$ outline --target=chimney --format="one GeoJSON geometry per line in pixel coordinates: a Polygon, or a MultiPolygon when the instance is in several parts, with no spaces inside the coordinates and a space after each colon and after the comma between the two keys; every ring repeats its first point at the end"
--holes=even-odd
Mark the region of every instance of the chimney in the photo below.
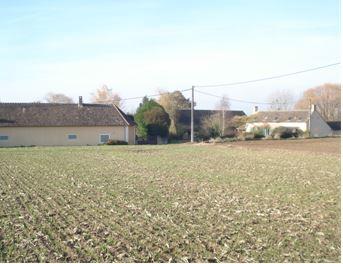
{"type": "Polygon", "coordinates": [[[82,96],[79,96],[78,107],[81,108],[83,107],[83,103],[82,96]]]}
{"type": "Polygon", "coordinates": [[[312,112],[317,111],[317,108],[315,104],[311,104],[311,113],[314,113],[312,112]]]}
{"type": "Polygon", "coordinates": [[[254,106],[253,113],[259,112],[258,111],[258,106],[254,106]]]}

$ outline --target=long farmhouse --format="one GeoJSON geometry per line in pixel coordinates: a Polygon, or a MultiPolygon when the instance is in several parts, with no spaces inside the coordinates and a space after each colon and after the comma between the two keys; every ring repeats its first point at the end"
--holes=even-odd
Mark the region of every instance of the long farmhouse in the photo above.
{"type": "Polygon", "coordinates": [[[80,96],[78,104],[27,103],[0,103],[0,146],[30,146],[35,145],[39,146],[78,145],[95,145],[107,143],[109,139],[126,141],[130,144],[135,144],[136,131],[135,124],[126,114],[115,105],[93,104],[84,104],[80,96]]]}
{"type": "Polygon", "coordinates": [[[246,124],[246,132],[252,132],[255,127],[263,128],[266,136],[270,134],[272,131],[274,129],[281,126],[291,128],[297,128],[303,131],[308,131],[311,137],[324,137],[331,136],[340,135],[340,121],[332,122],[327,122],[322,116],[317,109],[316,105],[312,105],[310,111],[306,110],[277,111],[259,111],[255,106],[254,113],[250,116],[252,120],[246,124]]]}

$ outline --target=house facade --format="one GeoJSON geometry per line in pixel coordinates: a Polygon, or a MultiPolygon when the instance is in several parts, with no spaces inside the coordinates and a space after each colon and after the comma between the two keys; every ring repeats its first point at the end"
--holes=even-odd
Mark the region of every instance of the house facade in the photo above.
{"type": "Polygon", "coordinates": [[[255,127],[264,128],[265,132],[265,135],[270,135],[272,130],[278,127],[282,127],[297,128],[303,131],[308,131],[312,137],[320,137],[333,136],[334,132],[328,123],[324,119],[317,110],[315,105],[312,105],[310,111],[306,110],[279,111],[258,111],[257,107],[255,107],[255,112],[251,116],[251,121],[246,124],[246,132],[252,132],[255,127]]]}
{"type": "Polygon", "coordinates": [[[84,104],[80,96],[78,104],[62,104],[40,103],[0,103],[0,146],[61,146],[84,145],[94,145],[103,144],[112,139],[125,141],[129,144],[135,144],[136,130],[135,123],[115,105],[93,104],[84,104]]]}

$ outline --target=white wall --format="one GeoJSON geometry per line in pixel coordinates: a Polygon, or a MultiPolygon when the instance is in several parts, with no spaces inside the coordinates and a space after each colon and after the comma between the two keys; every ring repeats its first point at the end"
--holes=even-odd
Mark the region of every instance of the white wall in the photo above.
{"type": "Polygon", "coordinates": [[[246,131],[248,132],[252,132],[254,127],[265,127],[263,126],[269,125],[270,129],[272,130],[276,128],[281,126],[285,127],[298,128],[305,132],[307,129],[307,123],[305,122],[267,122],[269,123],[261,122],[255,122],[253,123],[247,123],[246,127],[246,131]]]}

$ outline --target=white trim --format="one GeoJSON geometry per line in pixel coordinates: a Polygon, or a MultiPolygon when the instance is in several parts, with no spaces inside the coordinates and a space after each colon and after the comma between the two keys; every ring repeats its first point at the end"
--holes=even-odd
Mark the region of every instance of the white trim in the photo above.
{"type": "Polygon", "coordinates": [[[99,134],[99,142],[100,144],[104,144],[108,142],[102,142],[101,140],[101,136],[108,136],[108,140],[112,139],[111,138],[111,135],[108,133],[103,133],[99,134]]]}

